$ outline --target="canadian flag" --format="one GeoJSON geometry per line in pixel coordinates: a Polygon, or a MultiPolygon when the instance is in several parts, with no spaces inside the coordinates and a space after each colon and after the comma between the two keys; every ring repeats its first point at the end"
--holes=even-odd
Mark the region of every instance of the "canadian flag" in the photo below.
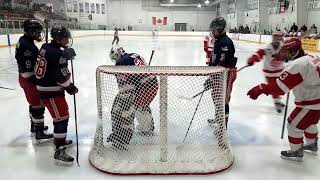
{"type": "Polygon", "coordinates": [[[160,18],[154,17],[152,17],[152,24],[155,25],[167,25],[167,17],[160,18]]]}

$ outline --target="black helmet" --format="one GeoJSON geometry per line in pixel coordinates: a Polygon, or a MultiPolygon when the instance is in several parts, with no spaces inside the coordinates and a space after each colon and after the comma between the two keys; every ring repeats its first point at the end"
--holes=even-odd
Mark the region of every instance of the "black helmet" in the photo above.
{"type": "Polygon", "coordinates": [[[69,30],[65,27],[60,25],[55,25],[57,26],[52,27],[50,34],[51,36],[54,40],[58,39],[59,40],[63,38],[71,38],[71,34],[69,30]]]}
{"type": "Polygon", "coordinates": [[[41,31],[43,30],[43,26],[42,25],[38,20],[34,19],[27,19],[29,20],[25,20],[23,24],[24,32],[28,32],[36,30],[40,30],[41,31]]]}
{"type": "Polygon", "coordinates": [[[35,40],[40,41],[42,40],[44,36],[43,31],[43,27],[41,22],[35,19],[27,19],[29,20],[25,20],[23,24],[24,32],[29,36],[35,40]]]}
{"type": "Polygon", "coordinates": [[[57,26],[52,27],[50,34],[53,39],[53,40],[57,41],[55,40],[61,41],[62,38],[67,38],[69,39],[69,43],[65,45],[62,46],[65,47],[71,47],[73,43],[73,40],[71,36],[71,32],[65,27],[60,25],[55,25],[57,26]]]}
{"type": "Polygon", "coordinates": [[[211,31],[215,29],[220,33],[222,33],[226,26],[226,21],[223,17],[220,17],[216,18],[212,21],[210,25],[210,29],[211,31]]]}

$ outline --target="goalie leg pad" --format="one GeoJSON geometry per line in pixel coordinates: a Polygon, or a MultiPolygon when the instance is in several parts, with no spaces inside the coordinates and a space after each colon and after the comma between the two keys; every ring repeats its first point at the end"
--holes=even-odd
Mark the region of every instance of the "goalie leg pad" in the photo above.
{"type": "Polygon", "coordinates": [[[115,99],[113,103],[113,106],[111,111],[112,129],[112,134],[108,137],[108,141],[110,141],[114,143],[125,144],[129,144],[133,134],[134,124],[133,126],[134,120],[134,100],[133,96],[128,96],[125,98],[122,96],[118,94],[115,99]]]}
{"type": "Polygon", "coordinates": [[[154,122],[151,110],[149,106],[145,106],[147,107],[139,108],[136,113],[136,118],[138,122],[138,127],[137,127],[140,132],[145,133],[152,133],[154,129],[154,122]]]}

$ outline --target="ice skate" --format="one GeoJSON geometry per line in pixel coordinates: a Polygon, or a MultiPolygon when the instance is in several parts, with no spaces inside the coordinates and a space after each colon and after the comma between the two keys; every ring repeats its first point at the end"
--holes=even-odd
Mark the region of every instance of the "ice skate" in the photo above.
{"type": "Polygon", "coordinates": [[[56,150],[54,155],[55,163],[58,165],[65,165],[69,166],[73,165],[74,159],[73,157],[67,154],[66,149],[68,149],[64,146],[62,146],[57,149],[56,150]]]}
{"type": "Polygon", "coordinates": [[[39,145],[48,143],[53,141],[53,134],[46,133],[42,130],[35,132],[34,143],[35,145],[39,145]]]}
{"type": "Polygon", "coordinates": [[[302,162],[303,160],[303,148],[298,149],[300,150],[294,151],[290,150],[286,151],[281,151],[281,155],[280,157],[287,160],[302,162]]]}
{"type": "MultiPolygon", "coordinates": [[[[36,130],[33,122],[31,120],[31,125],[30,132],[30,134],[31,132],[30,137],[34,137],[35,135],[36,130]]],[[[47,132],[46,131],[48,130],[48,126],[43,126],[43,131],[47,132]]]]}
{"type": "Polygon", "coordinates": [[[304,152],[306,152],[308,154],[316,156],[318,155],[317,150],[318,152],[318,145],[317,141],[318,143],[318,138],[316,138],[315,141],[316,142],[308,145],[304,145],[303,148],[304,152]]]}

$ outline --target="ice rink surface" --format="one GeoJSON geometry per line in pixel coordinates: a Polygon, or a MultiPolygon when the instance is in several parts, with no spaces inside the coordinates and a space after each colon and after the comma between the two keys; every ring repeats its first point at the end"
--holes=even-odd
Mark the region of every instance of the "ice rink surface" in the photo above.
{"type": "MultiPolygon", "coordinates": [[[[195,179],[252,180],[271,180],[275,179],[288,180],[294,179],[315,180],[320,178],[320,158],[311,156],[306,154],[302,163],[287,161],[280,158],[280,151],[289,149],[287,138],[280,139],[283,115],[276,112],[271,98],[263,95],[255,102],[246,96],[247,91],[252,87],[265,81],[261,69],[263,63],[241,70],[234,84],[230,106],[230,113],[228,133],[235,157],[235,162],[231,168],[219,174],[200,176],[129,176],[121,177],[104,174],[93,168],[88,161],[88,154],[92,144],[95,131],[97,115],[95,73],[96,69],[99,65],[112,64],[108,56],[113,36],[93,36],[88,37],[75,38],[73,47],[77,54],[74,61],[75,83],[79,89],[77,96],[77,107],[80,156],[80,168],[75,165],[71,167],[55,166],[53,160],[54,146],[33,146],[30,136],[29,127],[28,107],[22,90],[19,85],[16,61],[14,57],[14,48],[0,48],[0,86],[15,89],[11,90],[0,89],[0,128],[0,163],[0,180],[15,179],[46,179],[50,180],[63,179],[126,179],[168,179],[195,179]]],[[[201,37],[159,37],[158,48],[155,53],[151,65],[182,66],[205,66],[205,56],[201,37]]],[[[128,52],[138,53],[148,61],[154,44],[150,36],[122,36],[119,43],[128,52]]],[[[266,45],[234,41],[239,68],[245,65],[247,58],[259,48],[266,45]]],[[[67,96],[71,116],[68,131],[68,138],[75,140],[73,101],[72,96],[67,96]]],[[[45,121],[51,132],[53,128],[51,117],[46,110],[45,121]]],[[[291,95],[288,113],[294,108],[293,95],[291,95]]],[[[74,156],[77,149],[73,147],[69,153],[74,156]]],[[[282,100],[285,104],[285,96],[282,100]]]]}

